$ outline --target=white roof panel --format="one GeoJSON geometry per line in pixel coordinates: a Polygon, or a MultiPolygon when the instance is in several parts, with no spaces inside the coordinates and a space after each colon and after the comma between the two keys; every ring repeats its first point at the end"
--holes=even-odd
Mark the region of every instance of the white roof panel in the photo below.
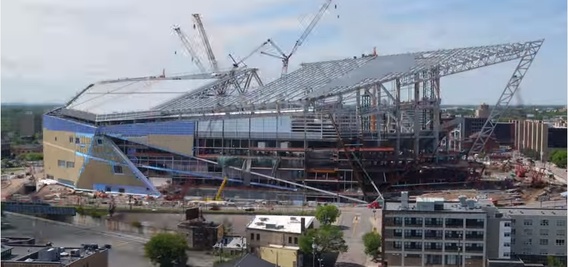
{"type": "Polygon", "coordinates": [[[301,216],[269,215],[256,215],[254,219],[251,221],[247,227],[247,229],[261,230],[278,232],[289,233],[301,234],[301,228],[302,230],[301,221],[303,217],[305,221],[304,226],[306,230],[315,220],[315,216],[301,216]]]}
{"type": "Polygon", "coordinates": [[[179,80],[157,80],[127,81],[107,82],[97,83],[68,105],[67,108],[96,114],[106,114],[145,111],[151,110],[156,106],[168,101],[183,94],[215,81],[217,79],[183,79],[179,80]]]}

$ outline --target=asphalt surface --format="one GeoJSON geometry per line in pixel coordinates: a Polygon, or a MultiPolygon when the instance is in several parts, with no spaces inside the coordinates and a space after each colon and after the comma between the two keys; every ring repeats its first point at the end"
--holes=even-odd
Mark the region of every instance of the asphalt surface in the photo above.
{"type": "Polygon", "coordinates": [[[335,224],[341,227],[344,233],[344,238],[348,246],[348,252],[340,254],[337,260],[337,265],[341,265],[347,263],[352,264],[349,266],[367,266],[371,265],[376,266],[376,263],[372,264],[364,252],[364,246],[362,240],[363,235],[373,230],[374,227],[380,230],[381,220],[381,211],[378,209],[374,215],[371,209],[365,208],[358,207],[354,208],[345,208],[341,209],[341,214],[335,224]]]}
{"type": "Polygon", "coordinates": [[[30,236],[36,238],[36,244],[51,242],[56,246],[79,246],[84,243],[98,244],[100,245],[111,244],[112,248],[109,252],[109,267],[139,266],[142,267],[148,266],[149,267],[153,266],[148,260],[144,258],[143,245],[145,239],[116,234],[104,234],[96,230],[84,229],[54,222],[11,214],[7,214],[5,218],[2,218],[2,222],[9,222],[15,229],[3,230],[1,233],[3,237],[12,236],[30,236]]]}

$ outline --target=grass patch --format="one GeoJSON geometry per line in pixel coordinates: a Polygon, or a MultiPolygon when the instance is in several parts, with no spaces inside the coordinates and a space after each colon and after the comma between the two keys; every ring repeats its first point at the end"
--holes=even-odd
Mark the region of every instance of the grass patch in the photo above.
{"type": "Polygon", "coordinates": [[[101,218],[106,215],[108,214],[108,210],[104,209],[96,208],[85,208],[82,206],[77,206],[79,207],[75,207],[77,214],[82,215],[89,216],[95,218],[101,218]]]}

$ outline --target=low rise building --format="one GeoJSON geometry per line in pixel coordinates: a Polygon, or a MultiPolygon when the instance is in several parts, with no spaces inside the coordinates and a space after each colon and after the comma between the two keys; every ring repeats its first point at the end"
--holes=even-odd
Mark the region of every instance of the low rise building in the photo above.
{"type": "Polygon", "coordinates": [[[486,213],[476,200],[462,198],[460,202],[447,202],[442,198],[416,198],[416,202],[410,204],[407,192],[402,192],[400,202],[386,202],[383,208],[383,227],[382,231],[383,245],[383,259],[387,262],[389,267],[404,266],[485,266],[486,256],[486,248],[485,243],[487,236],[486,232],[487,226],[486,213]]]}
{"type": "Polygon", "coordinates": [[[541,209],[517,208],[511,209],[503,208],[499,210],[503,215],[511,218],[512,231],[511,234],[511,253],[522,260],[526,263],[539,263],[546,264],[549,256],[556,257],[557,259],[566,263],[567,255],[566,235],[567,223],[567,213],[566,209],[541,209]]]}
{"type": "Polygon", "coordinates": [[[268,261],[278,266],[285,267],[294,267],[298,266],[298,262],[302,262],[303,258],[299,250],[299,238],[306,230],[314,227],[315,217],[311,216],[278,216],[258,215],[247,225],[246,232],[250,251],[264,260],[268,261]]]}
{"type": "Polygon", "coordinates": [[[2,244],[1,261],[2,267],[80,267],[91,266],[104,267],[108,266],[108,258],[109,246],[101,248],[97,245],[83,245],[79,247],[56,247],[49,245],[16,244],[8,245],[2,244]]]}

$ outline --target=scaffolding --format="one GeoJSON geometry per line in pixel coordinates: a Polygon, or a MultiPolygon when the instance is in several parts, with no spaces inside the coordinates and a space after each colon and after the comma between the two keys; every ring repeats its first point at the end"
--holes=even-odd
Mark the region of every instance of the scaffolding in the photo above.
{"type": "MultiPolygon", "coordinates": [[[[454,181],[449,178],[438,182],[435,177],[439,166],[460,172],[460,177],[472,172],[471,167],[453,166],[453,161],[460,156],[449,151],[462,148],[451,134],[459,124],[444,125],[441,121],[441,102],[440,79],[446,76],[514,60],[521,60],[492,114],[472,147],[472,152],[481,149],[492,131],[493,123],[503,113],[543,42],[535,41],[380,56],[373,55],[357,58],[302,64],[301,68],[265,85],[259,80],[255,69],[238,69],[209,84],[170,100],[147,111],[139,112],[92,114],[87,110],[75,111],[69,108],[63,108],[52,112],[102,125],[147,120],[191,120],[197,123],[195,155],[191,155],[192,160],[215,165],[216,157],[230,155],[241,159],[239,164],[228,168],[237,172],[244,182],[252,176],[296,189],[303,188],[334,197],[361,201],[361,194],[371,197],[379,197],[382,184],[399,185],[454,181]],[[344,191],[318,189],[333,181],[347,187],[344,191]],[[358,198],[347,197],[347,191],[358,191],[358,198]],[[404,180],[408,177],[417,177],[413,180],[404,180]]],[[[66,107],[73,106],[72,100],[66,107]]]]}

